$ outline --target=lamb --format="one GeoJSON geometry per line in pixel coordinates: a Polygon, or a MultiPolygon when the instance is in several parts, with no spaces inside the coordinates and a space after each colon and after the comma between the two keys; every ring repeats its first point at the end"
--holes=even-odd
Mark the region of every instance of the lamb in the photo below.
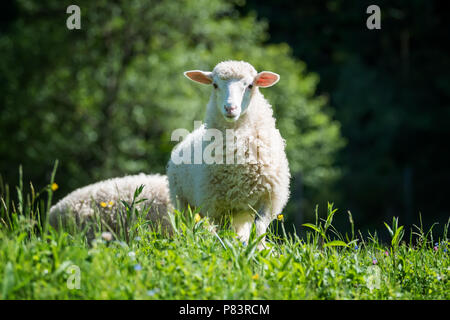
{"type": "MultiPolygon", "coordinates": [[[[96,208],[100,214],[102,220],[108,224],[113,230],[117,230],[118,226],[118,217],[121,212],[123,213],[124,207],[121,200],[131,204],[135,191],[139,186],[145,185],[138,199],[147,199],[136,206],[144,210],[148,208],[147,218],[151,221],[155,222],[161,226],[161,231],[171,233],[171,227],[167,214],[172,208],[169,196],[167,176],[158,174],[148,175],[142,173],[140,174],[114,178],[102,181],[83,187],[72,192],[62,199],[50,209],[49,224],[56,228],[68,222],[70,218],[75,218],[77,225],[83,226],[88,220],[95,221],[96,208]]],[[[87,236],[92,236],[91,230],[87,236]]]]}
{"type": "MultiPolygon", "coordinates": [[[[280,75],[267,71],[257,72],[251,64],[243,61],[225,61],[216,65],[212,72],[193,70],[184,73],[187,78],[199,83],[212,85],[212,92],[207,107],[204,123],[190,134],[173,149],[167,168],[171,202],[182,211],[186,206],[199,207],[203,215],[208,215],[213,221],[220,222],[226,216],[231,216],[231,224],[240,240],[244,242],[248,241],[253,223],[256,225],[256,233],[259,237],[265,233],[269,225],[282,211],[289,198],[290,175],[288,162],[285,152],[285,141],[276,127],[271,106],[258,89],[269,87],[278,82],[280,75]],[[203,159],[199,160],[198,151],[200,146],[203,153],[203,159]],[[213,149],[214,153],[209,156],[207,152],[213,149]],[[215,143],[210,143],[213,136],[215,143]]],[[[264,239],[260,245],[262,249],[265,245],[264,239]]]]}

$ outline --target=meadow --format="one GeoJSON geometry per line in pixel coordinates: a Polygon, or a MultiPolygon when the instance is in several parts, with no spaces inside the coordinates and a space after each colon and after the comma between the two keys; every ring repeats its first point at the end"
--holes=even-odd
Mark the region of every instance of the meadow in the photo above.
{"type": "MultiPolygon", "coordinates": [[[[124,218],[129,228],[117,231],[110,230],[100,223],[91,225],[95,231],[95,240],[87,241],[87,227],[82,230],[72,225],[57,231],[48,224],[47,215],[54,193],[58,189],[53,173],[50,183],[38,192],[33,186],[25,187],[21,181],[14,191],[2,183],[0,190],[0,299],[7,299],[401,299],[450,299],[449,276],[450,270],[447,233],[449,223],[445,224],[442,238],[433,238],[433,226],[426,229],[420,224],[407,234],[396,218],[385,225],[391,236],[390,243],[381,243],[376,233],[364,235],[355,229],[351,213],[342,213],[329,204],[326,217],[319,217],[317,208],[315,221],[302,225],[307,231],[303,238],[285,232],[284,216],[280,214],[267,233],[267,248],[260,251],[256,247],[260,239],[253,232],[248,244],[239,242],[230,228],[224,227],[211,232],[211,222],[207,217],[203,218],[195,211],[175,212],[169,216],[175,233],[169,238],[151,228],[143,217],[145,213],[134,208],[135,203],[124,203],[124,218]],[[333,227],[333,218],[338,214],[348,214],[351,233],[342,234],[333,227]]],[[[139,189],[134,198],[139,202],[139,189]]]]}

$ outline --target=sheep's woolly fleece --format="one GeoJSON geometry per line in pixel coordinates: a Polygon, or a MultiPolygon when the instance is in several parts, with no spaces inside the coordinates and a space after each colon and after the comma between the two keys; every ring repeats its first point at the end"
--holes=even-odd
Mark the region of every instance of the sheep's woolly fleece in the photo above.
{"type": "Polygon", "coordinates": [[[131,203],[135,191],[139,186],[144,185],[143,191],[137,199],[147,199],[138,205],[139,208],[150,208],[147,219],[161,224],[162,228],[169,231],[170,225],[167,217],[167,213],[172,207],[170,203],[167,176],[158,174],[148,175],[142,173],[137,175],[125,176],[102,181],[83,187],[72,192],[62,199],[50,209],[49,223],[56,228],[61,224],[67,222],[69,217],[75,218],[77,224],[82,225],[86,220],[93,219],[96,211],[100,213],[103,220],[113,228],[117,228],[117,219],[119,212],[123,212],[123,206],[121,200],[131,203]]]}
{"type": "MultiPolygon", "coordinates": [[[[204,151],[207,145],[211,143],[209,138],[205,137],[206,129],[213,128],[220,130],[225,137],[227,129],[233,129],[237,140],[235,149],[226,149],[226,138],[222,150],[222,156],[226,158],[226,153],[249,149],[256,146],[257,150],[256,161],[247,161],[243,164],[176,164],[171,159],[168,164],[167,174],[169,179],[169,186],[172,203],[182,208],[188,204],[192,206],[200,207],[202,214],[208,215],[214,219],[220,219],[223,215],[231,213],[238,221],[235,226],[239,236],[245,240],[249,232],[249,223],[253,223],[255,216],[251,208],[255,209],[262,216],[255,221],[259,235],[265,232],[270,222],[282,211],[289,197],[290,172],[285,152],[285,141],[276,127],[271,106],[260,92],[258,87],[254,87],[251,94],[251,99],[247,110],[235,123],[226,122],[215,104],[215,92],[213,88],[207,108],[204,124],[195,130],[173,149],[173,154],[179,155],[190,149],[193,163],[194,151],[194,143],[201,143],[204,151]],[[248,230],[239,231],[240,227],[248,230]]],[[[220,63],[212,70],[211,78],[218,77],[222,79],[241,79],[250,76],[254,78],[257,74],[254,67],[244,61],[226,61],[220,63]]]]}
{"type": "Polygon", "coordinates": [[[220,78],[224,80],[235,79],[240,79],[246,76],[256,77],[257,73],[256,69],[250,64],[246,62],[242,61],[235,61],[227,60],[229,61],[224,61],[216,65],[212,72],[214,77],[215,74],[220,78]]]}

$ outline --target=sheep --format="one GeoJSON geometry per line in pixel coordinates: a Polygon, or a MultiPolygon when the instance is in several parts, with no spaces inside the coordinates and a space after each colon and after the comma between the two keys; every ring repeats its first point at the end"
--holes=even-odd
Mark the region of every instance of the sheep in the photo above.
{"type": "MultiPolygon", "coordinates": [[[[166,176],[157,174],[149,175],[140,172],[140,174],[114,178],[102,181],[77,189],[66,196],[53,206],[51,208],[49,214],[49,222],[54,228],[58,228],[60,224],[65,225],[71,217],[75,219],[77,225],[84,226],[87,221],[95,221],[95,216],[97,209],[100,214],[101,219],[115,231],[119,226],[118,218],[124,207],[121,201],[125,201],[131,205],[135,191],[139,186],[144,185],[142,192],[137,199],[147,199],[137,204],[137,207],[144,210],[148,209],[147,218],[151,221],[155,222],[161,226],[161,231],[171,234],[171,227],[167,213],[172,210],[172,205],[170,201],[168,187],[168,181],[166,176]]],[[[89,230],[88,237],[93,237],[92,230],[89,230]]]]}
{"type": "MultiPolygon", "coordinates": [[[[279,81],[279,74],[267,71],[257,72],[253,66],[247,62],[230,60],[218,63],[211,72],[197,70],[187,71],[183,74],[191,80],[203,84],[212,85],[212,92],[206,109],[205,122],[172,149],[171,157],[167,165],[167,172],[171,202],[181,211],[188,206],[200,208],[202,214],[207,215],[214,221],[220,222],[226,216],[231,216],[231,224],[239,239],[244,242],[248,241],[253,223],[256,225],[256,234],[261,237],[266,231],[270,223],[281,213],[289,198],[290,171],[285,151],[285,141],[276,127],[271,105],[259,91],[259,87],[263,88],[270,87],[279,81]],[[213,160],[209,159],[206,151],[214,149],[213,160]],[[198,160],[198,145],[203,153],[203,159],[198,160]],[[209,144],[214,135],[214,148],[209,144]]],[[[259,248],[265,248],[264,236],[259,248]]]]}

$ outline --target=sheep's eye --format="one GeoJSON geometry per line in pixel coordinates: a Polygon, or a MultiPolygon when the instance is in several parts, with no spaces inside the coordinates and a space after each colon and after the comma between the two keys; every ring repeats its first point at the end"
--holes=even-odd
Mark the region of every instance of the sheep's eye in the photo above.
{"type": "Polygon", "coordinates": [[[216,90],[218,87],[219,86],[215,83],[213,83],[213,86],[216,90]]]}
{"type": "Polygon", "coordinates": [[[252,89],[253,88],[253,84],[251,84],[247,86],[249,87],[247,88],[252,89]]]}

